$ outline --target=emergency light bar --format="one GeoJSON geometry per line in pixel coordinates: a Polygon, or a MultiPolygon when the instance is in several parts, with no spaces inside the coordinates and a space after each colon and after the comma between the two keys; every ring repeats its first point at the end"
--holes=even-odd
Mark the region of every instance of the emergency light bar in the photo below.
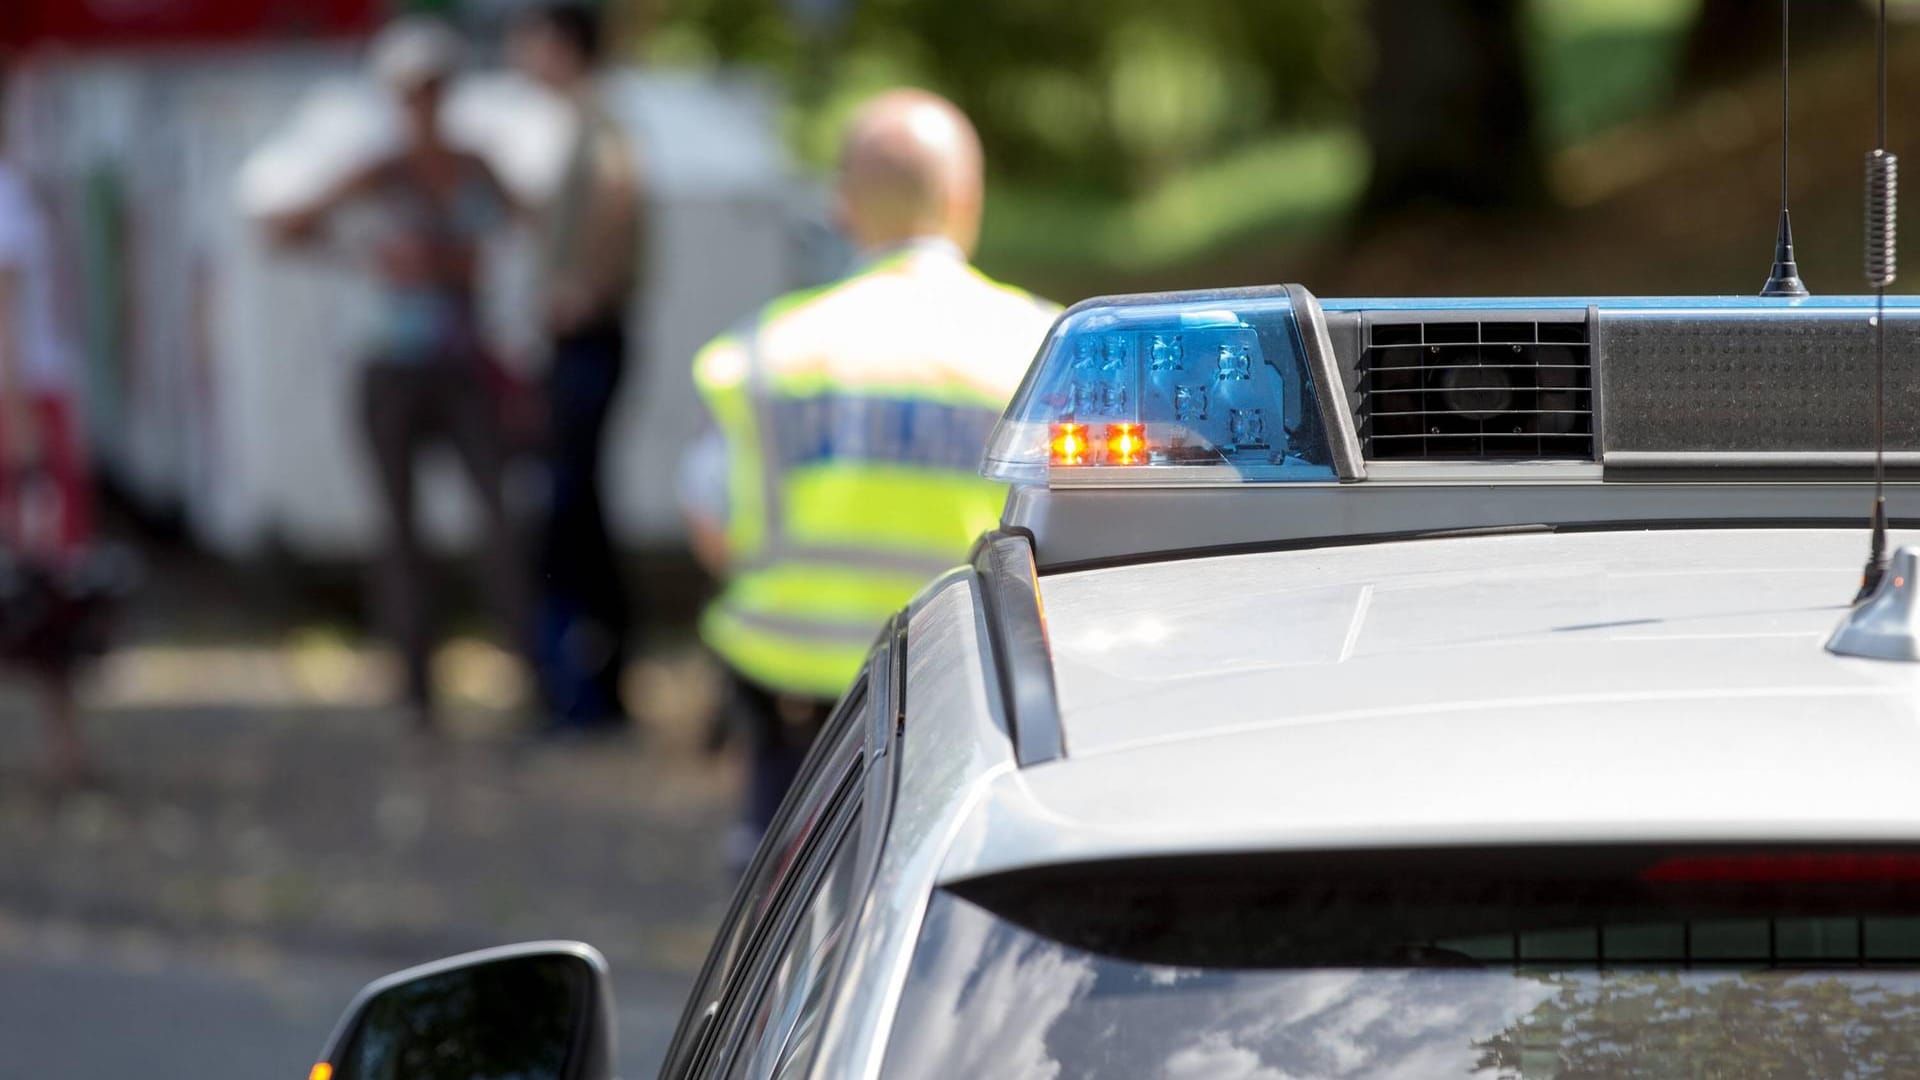
{"type": "MultiPolygon", "coordinates": [[[[1075,305],[1058,320],[988,445],[982,473],[993,480],[1061,487],[1360,481],[1378,464],[1405,462],[1498,465],[1585,463],[1619,471],[1671,468],[1817,469],[1859,466],[1870,452],[1872,297],[1317,300],[1302,287],[1283,287],[1100,298],[1075,305]]],[[[1920,306],[1914,298],[1889,298],[1889,445],[1900,451],[1920,450],[1920,407],[1900,410],[1896,403],[1920,400],[1920,306]]]]}
{"type": "MultiPolygon", "coordinates": [[[[1306,543],[1463,529],[1711,522],[1864,523],[1873,447],[1873,297],[1320,299],[1298,286],[1100,298],[1075,305],[1058,320],[989,442],[982,474],[1014,485],[1002,524],[1033,534],[1042,567],[1236,546],[1306,543]]],[[[1893,514],[1920,522],[1920,342],[1920,299],[1887,298],[1887,440],[1893,514]]]]}

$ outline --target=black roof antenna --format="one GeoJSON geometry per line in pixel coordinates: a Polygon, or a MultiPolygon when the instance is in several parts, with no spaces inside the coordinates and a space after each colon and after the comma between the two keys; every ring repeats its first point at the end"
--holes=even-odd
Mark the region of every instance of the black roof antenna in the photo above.
{"type": "Polygon", "coordinates": [[[1780,208],[1773,265],[1769,278],[1759,295],[1768,297],[1805,297],[1810,293],[1800,276],[1794,253],[1789,211],[1790,87],[1789,74],[1790,0],[1781,0],[1781,52],[1780,56],[1781,118],[1780,161],[1780,208]]]}
{"type": "Polygon", "coordinates": [[[1896,278],[1897,157],[1887,149],[1887,27],[1886,0],[1879,0],[1877,47],[1876,147],[1866,157],[1865,258],[1864,267],[1868,284],[1875,289],[1874,346],[1875,351],[1874,468],[1874,492],[1870,554],[1864,570],[1861,590],[1855,601],[1864,600],[1877,589],[1887,570],[1885,498],[1884,494],[1885,452],[1884,410],[1885,406],[1886,334],[1884,304],[1886,289],[1896,278]]]}

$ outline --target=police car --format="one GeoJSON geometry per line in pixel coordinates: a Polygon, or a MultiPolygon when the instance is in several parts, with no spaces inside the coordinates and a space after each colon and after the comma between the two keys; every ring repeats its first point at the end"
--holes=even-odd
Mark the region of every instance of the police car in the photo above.
{"type": "MultiPolygon", "coordinates": [[[[1875,391],[1872,299],[1335,300],[1291,287],[1096,299],[1062,316],[993,438],[985,472],[1015,485],[1000,529],[884,629],[735,897],[670,1049],[664,1077],[1223,1077],[1920,1076],[1920,675],[1911,630],[1916,560],[1903,549],[1870,599],[1853,605],[1868,540],[1875,391]]],[[[370,987],[327,1046],[315,1077],[606,1077],[612,1036],[605,967],[587,946],[544,944],[460,958],[370,987]]],[[[1896,524],[1919,517],[1920,304],[1886,301],[1889,509],[1896,524]]]]}

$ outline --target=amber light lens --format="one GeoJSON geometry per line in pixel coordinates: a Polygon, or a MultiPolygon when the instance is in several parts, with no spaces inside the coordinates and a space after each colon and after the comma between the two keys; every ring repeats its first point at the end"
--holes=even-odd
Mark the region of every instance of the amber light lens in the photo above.
{"type": "Polygon", "coordinates": [[[321,1062],[313,1065],[309,1074],[309,1080],[331,1080],[333,1073],[333,1068],[330,1063],[321,1062]]]}
{"type": "Polygon", "coordinates": [[[1148,454],[1142,423],[1117,423],[1106,426],[1106,463],[1113,465],[1137,465],[1146,463],[1148,454]]]}
{"type": "Polygon", "coordinates": [[[1051,430],[1051,461],[1054,466],[1078,466],[1086,464],[1089,447],[1087,427],[1084,423],[1065,422],[1053,424],[1051,430]]]}

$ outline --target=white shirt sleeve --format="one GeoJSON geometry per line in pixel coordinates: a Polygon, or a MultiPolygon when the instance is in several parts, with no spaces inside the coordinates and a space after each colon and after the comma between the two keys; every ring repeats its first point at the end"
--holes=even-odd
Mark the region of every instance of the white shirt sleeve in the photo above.
{"type": "Polygon", "coordinates": [[[53,266],[50,244],[50,227],[22,174],[0,163],[0,269],[12,271],[17,278],[16,305],[17,326],[15,343],[22,349],[22,374],[30,386],[43,390],[65,389],[70,361],[59,336],[53,309],[53,266]]]}
{"type": "Polygon", "coordinates": [[[39,225],[35,209],[17,177],[4,167],[0,165],[0,265],[12,269],[30,271],[34,269],[31,265],[39,246],[35,241],[39,225]]]}
{"type": "Polygon", "coordinates": [[[727,444],[718,429],[709,428],[691,444],[680,460],[677,471],[676,488],[681,508],[688,516],[723,526],[729,517],[728,492],[729,459],[727,444]]]}

